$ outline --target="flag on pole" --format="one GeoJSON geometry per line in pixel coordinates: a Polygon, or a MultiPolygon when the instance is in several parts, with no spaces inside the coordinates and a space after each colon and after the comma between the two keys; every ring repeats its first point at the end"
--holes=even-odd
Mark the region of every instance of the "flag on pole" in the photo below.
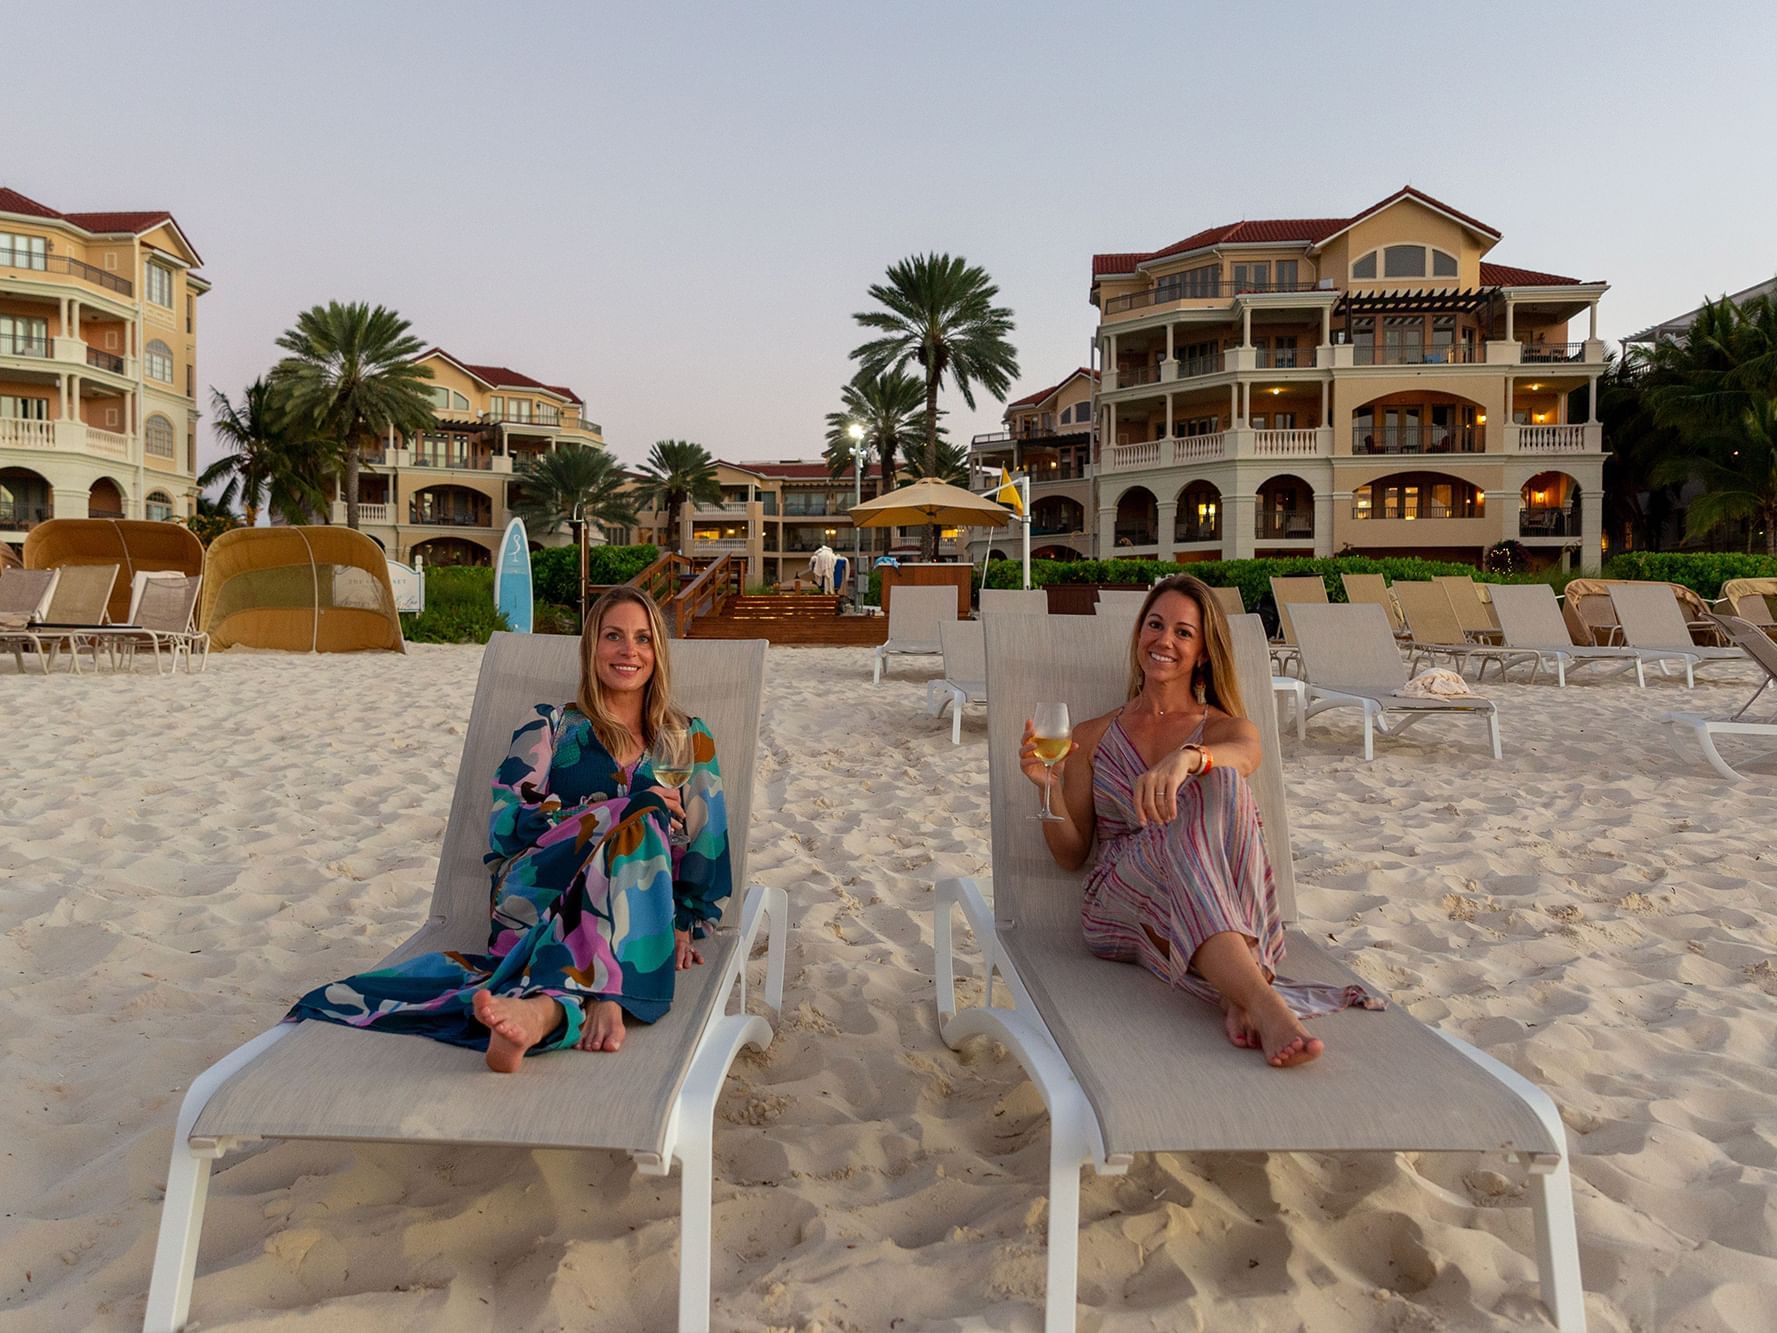
{"type": "Polygon", "coordinates": [[[1011,479],[1005,467],[1001,467],[1001,483],[994,496],[996,502],[1005,505],[1022,517],[1025,511],[1023,501],[1018,488],[1011,479]]]}

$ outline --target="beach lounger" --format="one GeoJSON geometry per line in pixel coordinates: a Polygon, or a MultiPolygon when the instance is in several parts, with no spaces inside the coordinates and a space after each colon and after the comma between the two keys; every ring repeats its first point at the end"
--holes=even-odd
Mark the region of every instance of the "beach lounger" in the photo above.
{"type": "Polygon", "coordinates": [[[1278,619],[1278,638],[1273,642],[1270,650],[1275,673],[1280,676],[1291,674],[1292,664],[1299,675],[1300,666],[1290,609],[1291,605],[1323,605],[1329,602],[1324,581],[1317,576],[1271,577],[1269,581],[1278,619]]]}
{"type": "Polygon", "coordinates": [[[937,656],[941,653],[939,627],[941,623],[957,619],[957,590],[949,585],[928,587],[900,585],[892,589],[889,602],[887,642],[875,648],[873,656],[873,683],[880,683],[887,659],[891,655],[937,656]]]}
{"type": "Polygon", "coordinates": [[[211,636],[194,628],[193,621],[201,584],[200,576],[162,573],[137,573],[129,625],[111,626],[82,635],[96,650],[103,645],[111,651],[115,665],[116,655],[122,652],[129,667],[133,670],[136,649],[146,646],[152,649],[158,674],[176,672],[180,658],[184,657],[187,673],[193,672],[193,655],[201,650],[197,671],[206,667],[211,636]],[[168,667],[162,668],[162,647],[168,649],[168,667]]]}
{"type": "Polygon", "coordinates": [[[1645,650],[1647,658],[1659,662],[1663,675],[1669,662],[1683,662],[1687,688],[1694,688],[1695,671],[1704,665],[1745,662],[1746,654],[1742,648],[1702,646],[1695,642],[1673,590],[1663,583],[1611,583],[1607,589],[1626,645],[1645,650]]]}
{"type": "Polygon", "coordinates": [[[1231,587],[1211,587],[1210,591],[1224,614],[1230,616],[1247,614],[1240,589],[1231,587]]]}
{"type": "Polygon", "coordinates": [[[1499,619],[1505,647],[1536,652],[1539,668],[1552,666],[1560,686],[1565,688],[1567,672],[1589,666],[1611,667],[1618,671],[1634,670],[1639,684],[1645,687],[1644,655],[1640,650],[1624,646],[1576,645],[1552,589],[1546,584],[1500,585],[1491,588],[1494,610],[1499,619]]]}
{"type": "Polygon", "coordinates": [[[1722,603],[1726,612],[1750,623],[1777,640],[1777,578],[1746,578],[1724,581],[1720,590],[1722,603]]]}
{"type": "Polygon", "coordinates": [[[1388,616],[1393,630],[1398,637],[1407,634],[1405,618],[1384,577],[1378,574],[1341,573],[1341,581],[1349,604],[1373,604],[1381,606],[1388,616]]]}
{"type": "Polygon", "coordinates": [[[22,628],[45,618],[59,577],[60,570],[27,570],[15,568],[0,577],[0,631],[22,628]]]}
{"type": "Polygon", "coordinates": [[[1435,581],[1397,581],[1392,588],[1408,625],[1409,637],[1405,645],[1408,651],[1410,672],[1421,662],[1447,656],[1460,673],[1471,662],[1478,662],[1477,678],[1482,677],[1489,662],[1498,666],[1502,675],[1513,666],[1530,665],[1533,677],[1541,661],[1536,653],[1499,647],[1471,639],[1461,624],[1447,586],[1435,581]]]}
{"type": "Polygon", "coordinates": [[[978,610],[981,616],[1002,612],[1043,615],[1048,613],[1048,597],[1045,589],[994,589],[982,588],[978,610]]]}
{"type": "Polygon", "coordinates": [[[119,571],[118,564],[101,565],[72,565],[59,568],[47,608],[39,619],[21,629],[0,632],[0,649],[11,648],[20,671],[24,670],[23,653],[28,651],[36,653],[44,674],[48,674],[63,647],[69,651],[70,670],[79,673],[80,632],[103,625],[110,596],[119,571]]]}
{"type": "Polygon", "coordinates": [[[1725,718],[1710,718],[1696,713],[1672,712],[1663,714],[1661,720],[1678,726],[1692,735],[1701,747],[1707,761],[1718,773],[1732,781],[1739,781],[1743,776],[1723,759],[1716,744],[1716,736],[1728,735],[1777,740],[1777,708],[1765,716],[1748,714],[1767,688],[1777,684],[1777,645],[1761,627],[1740,617],[1717,616],[1720,627],[1731,643],[1743,651],[1762,670],[1762,677],[1754,693],[1740,709],[1725,718]]]}
{"type": "MultiPolygon", "coordinates": [[[[1140,967],[1098,959],[1087,952],[1080,926],[1081,875],[1057,868],[1031,815],[1038,793],[1018,770],[1019,737],[1037,702],[1062,699],[1081,719],[1109,710],[1125,699],[1121,646],[1083,620],[1055,618],[1037,635],[997,621],[986,626],[992,692],[988,706],[993,905],[971,878],[938,881],[934,939],[937,1000],[943,1038],[953,1048],[984,1034],[1010,1051],[1043,1096],[1050,1120],[1046,1329],[1058,1333],[1075,1328],[1080,1169],[1088,1164],[1100,1175],[1124,1174],[1136,1153],[1483,1152],[1512,1154],[1528,1162],[1542,1297],[1560,1330],[1582,1330],[1585,1322],[1565,1133],[1553,1101],[1521,1075],[1453,1037],[1420,1024],[1398,1005],[1377,1013],[1353,1009],[1310,1020],[1328,1051],[1302,1070],[1281,1071],[1227,1041],[1217,1009],[1160,982],[1140,967]],[[983,996],[978,1007],[957,1008],[953,924],[960,906],[982,953],[983,996]]],[[[1351,983],[1354,976],[1297,925],[1289,827],[1274,720],[1256,708],[1264,761],[1252,778],[1287,936],[1286,972],[1299,981],[1351,983]]],[[[1265,697],[1267,644],[1256,617],[1240,617],[1231,625],[1242,691],[1249,701],[1265,697]]],[[[1366,606],[1387,648],[1394,652],[1380,609],[1366,606]]],[[[1239,1324],[1229,1312],[1215,1326],[1239,1324]]]]}
{"type": "Polygon", "coordinates": [[[1683,585],[1653,581],[1607,580],[1577,578],[1567,581],[1562,597],[1563,612],[1577,640],[1620,646],[1624,641],[1616,610],[1609,593],[1611,588],[1618,586],[1667,588],[1678,602],[1693,642],[1698,634],[1715,643],[1721,642],[1719,628],[1714,621],[1709,607],[1697,592],[1683,585]]]}
{"type": "Polygon", "coordinates": [[[1455,698],[1406,696],[1399,693],[1409,677],[1381,608],[1372,605],[1297,607],[1296,622],[1304,677],[1308,686],[1308,716],[1337,707],[1358,707],[1363,711],[1363,759],[1373,760],[1373,732],[1396,735],[1431,715],[1480,716],[1487,724],[1493,758],[1500,759],[1501,750],[1496,706],[1481,695],[1455,698]]]}
{"type": "Polygon", "coordinates": [[[952,745],[959,745],[963,710],[966,704],[986,702],[987,690],[984,638],[984,621],[954,621],[939,625],[944,664],[944,677],[927,682],[927,713],[939,716],[947,705],[952,711],[952,745]]]}
{"type": "Polygon", "coordinates": [[[1443,587],[1449,598],[1452,609],[1466,636],[1478,642],[1496,642],[1500,633],[1497,616],[1482,589],[1470,576],[1443,576],[1433,576],[1432,581],[1443,587]]]}
{"type": "MultiPolygon", "coordinates": [[[[766,930],[765,1001],[781,1008],[787,899],[781,888],[744,887],[766,643],[692,640],[673,643],[675,699],[711,724],[722,768],[735,893],[722,927],[701,943],[704,965],[678,973],[673,1008],[657,1023],[633,1025],[619,1055],[564,1051],[533,1057],[513,1076],[488,1073],[481,1052],[401,1034],[362,1031],[320,1022],[276,1025],[196,1077],[179,1111],[144,1328],[159,1333],[184,1327],[188,1315],[206,1192],[213,1160],[255,1140],[281,1138],[501,1147],[608,1150],[630,1155],[644,1174],[667,1175],[675,1158],[682,1166],[679,1329],[707,1330],[709,1315],[713,1111],[728,1068],[742,1047],[769,1045],[773,1030],[763,1017],[747,1013],[746,963],[756,939],[766,930]]],[[[579,638],[496,633],[485,650],[438,870],[430,919],[386,961],[441,949],[482,950],[488,934],[488,872],[484,863],[493,774],[532,704],[572,697],[578,677],[579,638]]]]}
{"type": "Polygon", "coordinates": [[[1100,589],[1094,607],[1094,614],[1101,615],[1127,616],[1131,624],[1149,595],[1148,591],[1128,589],[1100,589]]]}

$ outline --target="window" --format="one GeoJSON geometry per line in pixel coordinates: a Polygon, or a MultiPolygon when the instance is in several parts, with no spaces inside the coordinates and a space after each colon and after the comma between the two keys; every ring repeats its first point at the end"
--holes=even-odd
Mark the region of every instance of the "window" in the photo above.
{"type": "Polygon", "coordinates": [[[195,297],[188,294],[186,302],[186,333],[194,333],[195,317],[195,297]]]}
{"type": "Polygon", "coordinates": [[[1276,283],[1279,290],[1294,290],[1298,284],[1298,262],[1293,261],[1279,261],[1276,265],[1276,283]]]}
{"type": "Polygon", "coordinates": [[[1425,247],[1412,245],[1387,246],[1383,252],[1383,275],[1390,278],[1401,277],[1423,277],[1426,273],[1425,247]]]}
{"type": "Polygon", "coordinates": [[[1433,276],[1444,277],[1456,277],[1459,271],[1456,257],[1440,250],[1435,249],[1431,250],[1431,271],[1433,276]]]}
{"type": "Polygon", "coordinates": [[[1270,284],[1270,263],[1238,263],[1233,266],[1233,284],[1236,292],[1268,290],[1270,284]]]}
{"type": "Polygon", "coordinates": [[[447,409],[450,404],[450,391],[443,386],[427,386],[423,391],[434,407],[438,409],[447,409]]]}
{"type": "Polygon", "coordinates": [[[146,498],[146,518],[150,521],[170,521],[173,517],[173,507],[171,498],[161,491],[153,491],[146,498]]]}
{"type": "Polygon", "coordinates": [[[41,271],[46,269],[46,238],[4,232],[0,232],[0,266],[29,269],[41,271]]]}
{"type": "Polygon", "coordinates": [[[152,262],[146,265],[145,276],[145,292],[148,300],[170,310],[173,305],[172,282],[172,271],[162,265],[152,262]]]}
{"type": "Polygon", "coordinates": [[[508,406],[509,415],[506,419],[517,422],[529,422],[532,418],[532,400],[515,398],[509,400],[508,406]]]}
{"type": "Polygon", "coordinates": [[[0,395],[0,419],[17,419],[39,421],[47,420],[48,399],[10,395],[0,395]]]}
{"type": "Polygon", "coordinates": [[[175,439],[172,425],[167,418],[159,414],[154,414],[147,419],[144,429],[144,452],[151,456],[172,459],[175,455],[175,439]]]}
{"type": "Polygon", "coordinates": [[[465,396],[453,390],[450,395],[452,409],[458,411],[468,411],[470,406],[469,401],[465,396]]]}
{"type": "Polygon", "coordinates": [[[147,377],[163,383],[171,384],[174,379],[173,360],[171,350],[164,342],[153,340],[146,345],[144,363],[147,377]]]}
{"type": "Polygon", "coordinates": [[[506,401],[504,396],[490,396],[490,414],[497,419],[503,418],[506,411],[506,401]]]}
{"type": "Polygon", "coordinates": [[[0,315],[0,355],[42,357],[50,355],[46,319],[20,316],[0,315]]]}
{"type": "Polygon", "coordinates": [[[1375,279],[1377,275],[1377,256],[1373,250],[1352,263],[1351,273],[1352,279],[1375,279]]]}
{"type": "Polygon", "coordinates": [[[1219,265],[1206,265],[1185,272],[1176,276],[1179,296],[1187,299],[1218,296],[1220,284],[1219,265]]]}

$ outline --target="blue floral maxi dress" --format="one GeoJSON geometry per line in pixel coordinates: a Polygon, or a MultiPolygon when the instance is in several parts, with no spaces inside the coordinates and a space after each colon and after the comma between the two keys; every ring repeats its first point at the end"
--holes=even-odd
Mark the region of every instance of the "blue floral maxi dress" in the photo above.
{"type": "Polygon", "coordinates": [[[695,763],[683,793],[688,846],[671,845],[666,805],[646,788],[657,785],[645,757],[625,773],[598,740],[589,720],[574,707],[541,705],[517,733],[494,778],[487,861],[491,871],[491,920],[487,954],[432,953],[319,987],[297,1001],[286,1021],[311,1019],[419,1036],[485,1050],[489,1032],[473,1017],[473,996],[481,989],[505,997],[552,996],[561,1003],[564,1019],[534,1050],[570,1047],[581,1037],[585,1002],[614,999],[635,1020],[654,1022],[670,1008],[675,980],[675,928],[701,939],[731,891],[726,812],[713,735],[701,719],[691,719],[695,763]]]}

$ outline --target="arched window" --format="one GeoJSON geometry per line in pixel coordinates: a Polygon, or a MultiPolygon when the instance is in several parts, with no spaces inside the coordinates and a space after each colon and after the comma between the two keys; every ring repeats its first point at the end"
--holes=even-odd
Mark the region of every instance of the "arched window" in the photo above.
{"type": "Polygon", "coordinates": [[[1431,262],[1431,272],[1434,277],[1457,277],[1459,269],[1456,257],[1444,251],[1434,248],[1430,250],[1431,262]]]}
{"type": "Polygon", "coordinates": [[[144,427],[144,450],[147,455],[171,459],[175,457],[175,438],[172,425],[168,419],[159,414],[153,414],[147,420],[144,427]]]}
{"type": "Polygon", "coordinates": [[[146,500],[146,516],[149,521],[170,521],[173,517],[173,503],[170,496],[159,490],[148,493],[146,500]]]}
{"type": "Polygon", "coordinates": [[[172,384],[174,379],[173,356],[170,348],[161,340],[153,340],[146,345],[144,361],[144,367],[147,377],[163,383],[172,384]]]}

